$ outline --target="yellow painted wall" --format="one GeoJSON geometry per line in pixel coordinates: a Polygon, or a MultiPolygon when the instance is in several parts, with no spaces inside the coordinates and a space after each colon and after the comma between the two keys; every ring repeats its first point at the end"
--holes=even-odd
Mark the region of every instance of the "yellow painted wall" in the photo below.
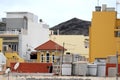
{"type": "Polygon", "coordinates": [[[4,39],[0,38],[0,51],[4,50],[2,49],[3,45],[3,40],[4,39]]]}
{"type": "Polygon", "coordinates": [[[5,55],[7,59],[7,64],[6,62],[7,67],[10,67],[10,63],[13,62],[24,62],[24,58],[23,60],[16,52],[10,53],[12,52],[6,52],[5,55]]]}
{"type": "Polygon", "coordinates": [[[66,52],[77,53],[83,55],[81,56],[86,56],[88,59],[89,53],[89,48],[85,48],[85,44],[84,43],[85,39],[89,39],[89,37],[88,36],[78,35],[52,35],[51,34],[50,39],[63,46],[63,41],[65,43],[64,46],[67,50],[66,52]]]}
{"type": "MultiPolygon", "coordinates": [[[[62,52],[60,51],[55,52],[57,51],[40,51],[40,53],[38,50],[37,55],[37,62],[42,62],[41,60],[41,56],[43,53],[44,58],[43,62],[45,63],[46,63],[46,53],[49,52],[50,56],[50,58],[49,62],[52,63],[53,62],[52,57],[53,53],[55,58],[55,56],[61,56],[62,52]]],[[[56,62],[56,60],[53,61],[56,62]]]]}
{"type": "Polygon", "coordinates": [[[119,23],[120,23],[116,18],[117,15],[115,11],[109,11],[111,12],[104,11],[102,12],[93,12],[92,21],[91,26],[89,30],[90,34],[89,32],[90,42],[89,57],[89,61],[92,62],[96,59],[94,58],[107,58],[107,56],[111,55],[115,55],[117,50],[119,50],[119,54],[120,52],[120,46],[117,45],[120,45],[120,42],[118,44],[118,40],[119,42],[120,40],[120,36],[119,38],[116,38],[114,32],[116,28],[117,25],[120,25],[119,23]]]}

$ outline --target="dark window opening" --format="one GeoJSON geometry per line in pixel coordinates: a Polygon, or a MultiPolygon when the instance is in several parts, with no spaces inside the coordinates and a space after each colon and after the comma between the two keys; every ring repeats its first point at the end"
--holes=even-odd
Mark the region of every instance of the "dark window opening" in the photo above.
{"type": "Polygon", "coordinates": [[[37,54],[31,54],[30,57],[30,59],[37,59],[37,54]]]}
{"type": "Polygon", "coordinates": [[[52,55],[52,60],[54,63],[54,55],[52,55]]]}
{"type": "Polygon", "coordinates": [[[46,62],[49,62],[49,53],[47,53],[46,56],[46,62]]]}
{"type": "Polygon", "coordinates": [[[41,62],[43,62],[44,61],[43,54],[41,56],[41,62]]]}
{"type": "Polygon", "coordinates": [[[120,37],[120,31],[116,31],[114,32],[115,36],[116,37],[120,37]]]}

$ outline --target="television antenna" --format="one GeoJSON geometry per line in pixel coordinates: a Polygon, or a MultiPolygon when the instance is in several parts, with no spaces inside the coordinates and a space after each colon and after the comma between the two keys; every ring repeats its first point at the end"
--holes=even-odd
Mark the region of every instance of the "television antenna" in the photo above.
{"type": "Polygon", "coordinates": [[[120,0],[116,0],[116,7],[117,17],[120,13],[119,12],[118,6],[119,8],[120,2],[120,0]]]}
{"type": "Polygon", "coordinates": [[[97,0],[97,6],[99,6],[99,0],[97,0]]]}

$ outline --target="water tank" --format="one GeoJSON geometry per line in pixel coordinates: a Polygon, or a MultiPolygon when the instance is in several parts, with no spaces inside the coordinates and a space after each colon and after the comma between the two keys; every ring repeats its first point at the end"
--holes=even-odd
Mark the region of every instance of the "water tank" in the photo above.
{"type": "Polygon", "coordinates": [[[114,67],[109,67],[108,70],[108,77],[115,77],[116,75],[116,68],[114,67]]]}
{"type": "Polygon", "coordinates": [[[95,9],[95,11],[101,11],[101,6],[96,6],[95,9]]]}
{"type": "Polygon", "coordinates": [[[88,68],[87,67],[87,62],[83,61],[78,61],[80,62],[74,62],[72,66],[73,67],[72,71],[73,75],[78,75],[83,76],[87,75],[88,68]]]}
{"type": "Polygon", "coordinates": [[[72,64],[62,64],[62,74],[63,76],[68,75],[70,76],[72,72],[72,64]]]}
{"type": "Polygon", "coordinates": [[[107,5],[106,4],[102,4],[102,11],[106,11],[107,5]]]}
{"type": "Polygon", "coordinates": [[[96,76],[97,74],[97,64],[88,64],[88,75],[92,76],[96,76]]]}

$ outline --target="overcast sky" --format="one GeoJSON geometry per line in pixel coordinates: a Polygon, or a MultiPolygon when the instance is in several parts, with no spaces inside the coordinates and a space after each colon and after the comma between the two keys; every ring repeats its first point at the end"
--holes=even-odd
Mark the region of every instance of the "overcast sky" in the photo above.
{"type": "MultiPolygon", "coordinates": [[[[97,0],[0,0],[0,18],[5,17],[6,15],[5,11],[6,12],[11,12],[15,11],[16,12],[20,11],[29,12],[33,13],[38,16],[39,19],[43,19],[43,21],[47,23],[51,27],[56,25],[60,23],[68,20],[75,17],[80,19],[87,20],[91,21],[92,15],[92,11],[96,10],[95,9],[94,7],[98,4],[97,0]]],[[[107,4],[107,6],[112,7],[116,7],[116,0],[99,0],[99,5],[101,6],[103,4],[107,4]]]]}

